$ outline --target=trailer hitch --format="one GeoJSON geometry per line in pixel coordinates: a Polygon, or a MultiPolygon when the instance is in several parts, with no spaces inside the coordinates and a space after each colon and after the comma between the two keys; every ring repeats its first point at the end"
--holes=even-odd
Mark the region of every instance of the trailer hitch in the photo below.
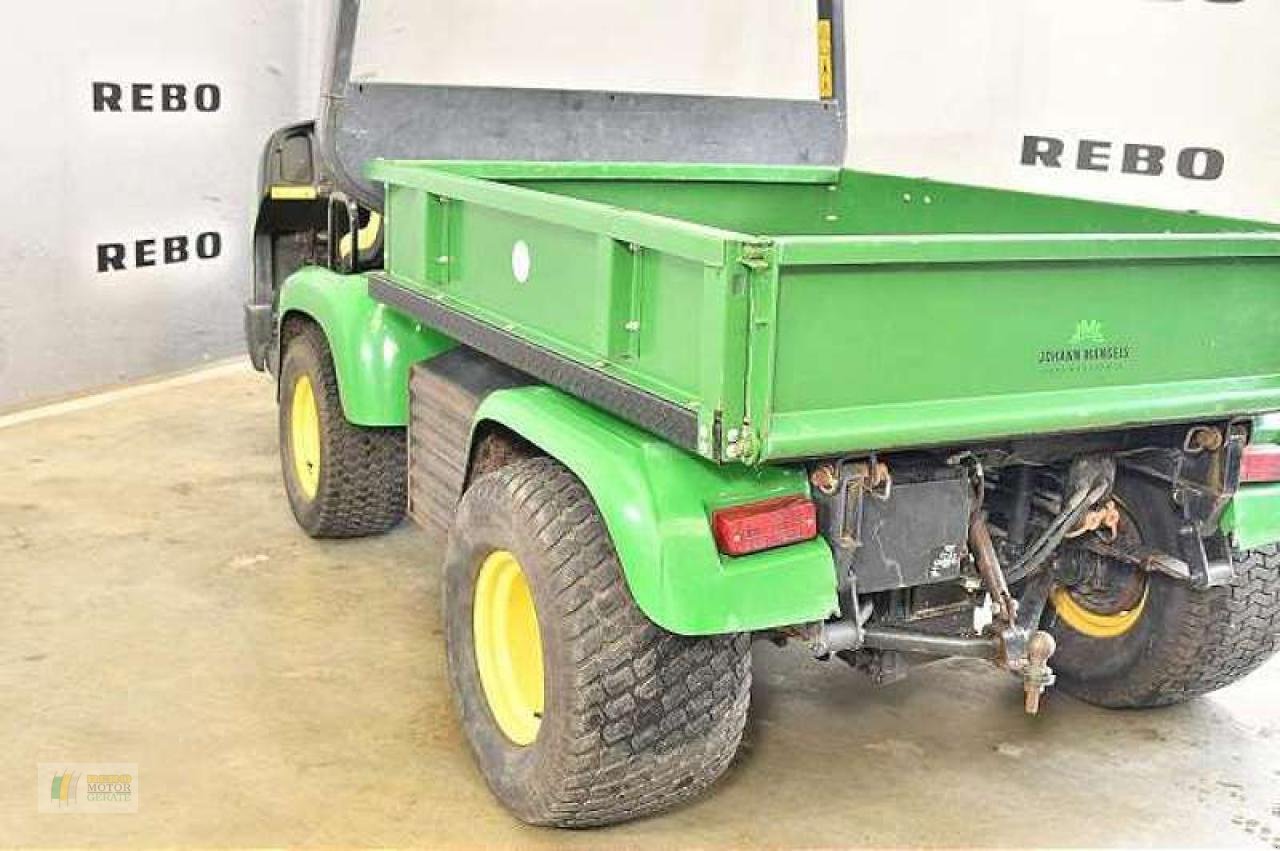
{"type": "Polygon", "coordinates": [[[1048,663],[1057,646],[1051,634],[1037,629],[1054,579],[1049,571],[1038,572],[1028,580],[1017,600],[1012,598],[992,542],[984,514],[975,514],[971,526],[971,543],[978,568],[992,602],[993,620],[986,630],[994,642],[993,663],[1021,677],[1024,690],[1024,708],[1029,715],[1038,713],[1041,695],[1056,679],[1048,663]]]}
{"type": "MultiPolygon", "coordinates": [[[[1109,502],[1094,510],[1113,487],[1116,469],[1114,460],[1106,456],[1082,456],[1072,463],[1067,479],[1067,497],[1060,512],[1008,572],[1002,570],[987,524],[985,512],[975,510],[970,527],[970,546],[983,584],[992,601],[993,619],[986,632],[995,640],[994,664],[1022,677],[1024,689],[1024,708],[1030,715],[1038,712],[1041,695],[1056,679],[1048,662],[1057,648],[1053,635],[1037,629],[1054,583],[1053,571],[1042,569],[1063,541],[1100,528],[1113,528],[1117,521],[1116,508],[1109,502]],[[1014,600],[1009,589],[1010,583],[1025,581],[1020,596],[1014,600]]],[[[981,477],[981,468],[977,466],[976,475],[981,477]]]]}
{"type": "MultiPolygon", "coordinates": [[[[1060,510],[1008,571],[1002,568],[983,507],[984,475],[980,461],[967,452],[952,459],[949,466],[966,468],[968,475],[963,487],[969,494],[967,546],[979,584],[991,601],[992,619],[980,635],[944,635],[910,628],[892,621],[871,623],[872,607],[858,603],[855,571],[842,571],[841,591],[848,615],[842,620],[812,624],[791,632],[806,641],[818,659],[837,654],[855,666],[893,680],[904,655],[982,658],[1022,679],[1025,711],[1037,714],[1043,693],[1056,679],[1049,662],[1057,647],[1052,635],[1038,628],[1056,579],[1046,566],[1065,540],[1089,538],[1081,545],[1115,546],[1120,515],[1116,504],[1107,498],[1114,485],[1117,464],[1107,454],[1077,457],[1068,471],[1065,496],[1060,510]],[[1020,582],[1022,587],[1015,598],[1011,585],[1020,582]]],[[[865,505],[865,498],[889,498],[889,471],[873,457],[865,462],[821,466],[811,472],[811,483],[819,496],[820,514],[838,563],[848,563],[860,545],[860,536],[850,533],[861,526],[856,506],[865,505]]],[[[1155,561],[1155,566],[1171,569],[1175,566],[1155,561]]]]}
{"type": "Polygon", "coordinates": [[[850,618],[810,625],[794,634],[807,641],[816,658],[827,658],[834,653],[853,661],[859,651],[880,651],[878,658],[858,660],[855,666],[874,670],[879,682],[899,678],[898,666],[890,665],[891,670],[882,670],[882,659],[891,653],[943,657],[962,657],[983,659],[1021,677],[1024,690],[1024,708],[1030,715],[1038,712],[1042,694],[1056,679],[1048,663],[1056,648],[1053,636],[1037,628],[1052,586],[1053,575],[1046,571],[1031,577],[1017,599],[1013,598],[1003,580],[983,515],[977,515],[973,525],[975,541],[971,542],[980,563],[979,571],[991,584],[988,589],[996,614],[991,624],[978,636],[942,635],[890,625],[867,625],[872,609],[867,605],[850,618]]]}

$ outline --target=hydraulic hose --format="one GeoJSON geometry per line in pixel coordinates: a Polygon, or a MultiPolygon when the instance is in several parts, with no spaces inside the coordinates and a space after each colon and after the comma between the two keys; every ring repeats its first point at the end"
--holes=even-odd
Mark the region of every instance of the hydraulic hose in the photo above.
{"type": "Polygon", "coordinates": [[[1104,481],[1090,486],[1080,487],[1074,492],[1063,510],[1028,550],[1006,573],[1006,582],[1012,584],[1035,572],[1053,552],[1093,503],[1106,494],[1110,484],[1104,481]]]}

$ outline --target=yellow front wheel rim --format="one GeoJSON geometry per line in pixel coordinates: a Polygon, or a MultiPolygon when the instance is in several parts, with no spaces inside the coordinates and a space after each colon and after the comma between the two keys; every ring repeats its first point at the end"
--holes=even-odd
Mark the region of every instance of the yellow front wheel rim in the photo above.
{"type": "Polygon", "coordinates": [[[320,427],[318,411],[314,389],[309,377],[302,374],[295,382],[292,394],[290,414],[290,424],[291,450],[296,477],[301,490],[307,499],[314,499],[318,490],[321,465],[320,427]]]}
{"type": "Polygon", "coordinates": [[[1052,601],[1059,618],[1075,631],[1090,637],[1103,639],[1116,638],[1129,632],[1140,620],[1144,610],[1150,586],[1144,585],[1142,595],[1137,604],[1130,609],[1112,613],[1100,613],[1085,607],[1065,588],[1060,587],[1055,589],[1052,595],[1052,601]]]}
{"type": "Polygon", "coordinates": [[[544,707],[544,677],[542,648],[536,610],[530,587],[518,561],[511,552],[500,550],[489,555],[482,564],[477,579],[473,607],[473,634],[476,659],[481,685],[490,710],[498,726],[506,737],[519,746],[529,745],[537,738],[544,707]]]}

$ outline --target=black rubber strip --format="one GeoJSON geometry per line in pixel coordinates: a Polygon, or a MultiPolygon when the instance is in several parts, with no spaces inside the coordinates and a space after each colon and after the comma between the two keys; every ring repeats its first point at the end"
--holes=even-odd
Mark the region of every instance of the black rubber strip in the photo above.
{"type": "Polygon", "coordinates": [[[411,316],[460,342],[537,379],[593,404],[686,450],[697,452],[698,420],[696,412],[634,387],[619,379],[536,345],[400,285],[379,274],[372,273],[368,275],[370,297],[411,316]]]}

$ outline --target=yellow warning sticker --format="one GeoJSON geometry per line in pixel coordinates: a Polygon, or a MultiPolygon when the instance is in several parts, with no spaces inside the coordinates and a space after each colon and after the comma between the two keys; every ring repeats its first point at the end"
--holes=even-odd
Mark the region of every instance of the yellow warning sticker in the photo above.
{"type": "Polygon", "coordinates": [[[833,62],[832,21],[828,19],[819,19],[818,24],[819,91],[820,98],[827,99],[834,97],[834,77],[833,62]]]}
{"type": "Polygon", "coordinates": [[[316,187],[308,185],[287,185],[280,184],[271,186],[269,195],[272,200],[315,200],[318,196],[316,187]]]}

